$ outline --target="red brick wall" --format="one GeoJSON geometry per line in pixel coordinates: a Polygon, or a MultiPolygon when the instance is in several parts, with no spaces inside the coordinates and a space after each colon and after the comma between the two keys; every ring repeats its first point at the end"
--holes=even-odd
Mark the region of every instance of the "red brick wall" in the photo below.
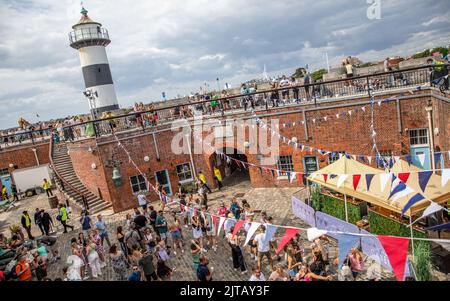
{"type": "Polygon", "coordinates": [[[22,168],[37,166],[37,164],[34,153],[31,148],[36,148],[38,159],[40,164],[49,164],[49,144],[45,142],[41,143],[17,145],[12,147],[4,148],[0,151],[0,169],[9,168],[9,164],[13,163],[17,165],[19,169],[22,168]]]}
{"type": "Polygon", "coordinates": [[[111,202],[111,198],[108,187],[104,167],[99,152],[96,148],[94,139],[88,139],[72,144],[68,144],[69,153],[75,171],[81,181],[86,187],[86,188],[99,197],[101,196],[103,200],[111,202]],[[94,150],[91,154],[88,150],[89,145],[94,150]],[[92,169],[91,164],[96,163],[96,169],[92,169]]]}

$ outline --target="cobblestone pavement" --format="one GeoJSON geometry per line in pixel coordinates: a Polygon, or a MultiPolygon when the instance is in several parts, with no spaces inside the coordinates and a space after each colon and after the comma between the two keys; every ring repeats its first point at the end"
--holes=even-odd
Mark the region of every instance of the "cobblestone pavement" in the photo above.
{"type": "MultiPolygon", "coordinates": [[[[292,214],[291,205],[291,196],[298,191],[298,188],[251,188],[249,180],[243,175],[233,175],[233,178],[224,181],[225,187],[220,191],[216,191],[208,195],[208,205],[214,210],[224,200],[229,208],[231,197],[245,198],[256,212],[265,211],[274,218],[274,224],[307,227],[303,222],[292,214]]],[[[232,267],[231,250],[225,240],[219,238],[217,252],[208,249],[206,254],[210,261],[209,266],[214,268],[213,280],[248,280],[251,275],[251,270],[257,263],[245,252],[245,261],[247,265],[248,273],[243,276],[240,271],[235,271],[232,267]]],[[[192,229],[183,227],[183,233],[186,243],[184,247],[185,253],[177,252],[176,256],[171,253],[171,258],[168,262],[168,266],[176,268],[171,280],[180,281],[186,280],[195,281],[197,276],[193,269],[189,246],[192,238],[192,229]]],[[[58,249],[62,260],[49,264],[49,277],[53,279],[57,277],[63,277],[62,272],[67,257],[70,253],[70,239],[77,236],[79,232],[78,212],[74,211],[68,224],[76,225],[75,231],[63,235],[60,225],[57,229],[58,242],[51,249],[58,249]]],[[[125,215],[131,211],[113,214],[109,212],[101,212],[108,225],[111,243],[116,243],[115,230],[119,225],[124,225],[125,215]]],[[[50,210],[55,217],[57,209],[50,209],[45,197],[40,196],[33,202],[29,202],[28,208],[25,202],[15,213],[11,212],[8,220],[11,220],[12,216],[20,212],[26,207],[31,213],[37,205],[50,210]]],[[[109,263],[103,270],[103,275],[96,281],[106,281],[117,280],[109,263]]],[[[329,253],[330,263],[337,255],[336,242],[327,245],[329,253]]],[[[310,254],[309,243],[306,239],[306,233],[301,230],[300,235],[305,242],[303,246],[306,254],[310,254]]],[[[283,251],[278,261],[277,256],[273,253],[274,265],[280,263],[286,267],[283,251]]],[[[269,266],[266,261],[263,265],[263,272],[267,279],[270,274],[269,266]]],[[[383,272],[383,278],[392,280],[392,275],[383,272]]],[[[277,230],[276,236],[279,241],[284,231],[277,230]]],[[[336,280],[337,278],[335,270],[331,265],[330,270],[336,280]]],[[[260,216],[258,212],[255,217],[256,222],[260,216]]],[[[34,227],[35,232],[39,233],[38,228],[34,227]]],[[[364,273],[360,280],[364,280],[364,273]]]]}

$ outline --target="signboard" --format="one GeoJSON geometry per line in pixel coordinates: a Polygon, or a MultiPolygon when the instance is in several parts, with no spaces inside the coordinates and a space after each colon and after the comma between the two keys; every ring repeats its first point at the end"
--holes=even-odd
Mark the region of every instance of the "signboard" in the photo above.
{"type": "MultiPolygon", "coordinates": [[[[329,215],[322,212],[317,211],[315,215],[316,219],[316,226],[318,229],[330,231],[338,231],[354,233],[359,233],[359,228],[355,225],[346,222],[342,220],[329,215]]],[[[327,233],[327,236],[328,235],[336,239],[337,239],[337,235],[332,233],[327,233]]]]}
{"type": "Polygon", "coordinates": [[[314,227],[316,226],[315,219],[315,213],[314,209],[303,202],[297,199],[296,197],[292,196],[291,201],[292,199],[292,210],[295,216],[297,217],[308,224],[309,226],[314,227]]]}
{"type": "MultiPolygon", "coordinates": [[[[392,271],[392,268],[390,264],[388,256],[385,252],[383,247],[377,237],[372,235],[373,236],[365,236],[361,237],[361,242],[362,252],[377,262],[382,266],[389,271],[392,271]]],[[[372,234],[365,230],[361,230],[360,233],[363,234],[372,234]]]]}

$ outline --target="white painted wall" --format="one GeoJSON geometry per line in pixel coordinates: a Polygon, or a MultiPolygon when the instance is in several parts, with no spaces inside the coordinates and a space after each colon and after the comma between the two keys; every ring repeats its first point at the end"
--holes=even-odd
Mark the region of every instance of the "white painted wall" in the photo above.
{"type": "Polygon", "coordinates": [[[41,166],[19,169],[12,171],[12,176],[18,190],[19,191],[23,192],[30,188],[41,187],[44,177],[50,182],[50,172],[48,164],[40,165],[41,166]]]}

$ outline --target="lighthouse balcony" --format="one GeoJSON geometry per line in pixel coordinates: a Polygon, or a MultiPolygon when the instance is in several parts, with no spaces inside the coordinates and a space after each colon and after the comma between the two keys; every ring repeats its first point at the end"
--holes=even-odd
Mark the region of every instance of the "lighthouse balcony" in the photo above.
{"type": "Polygon", "coordinates": [[[104,46],[108,45],[111,41],[110,42],[109,35],[107,29],[99,27],[92,28],[83,28],[77,29],[69,33],[70,47],[77,49],[84,47],[96,45],[99,46],[104,46]]]}

